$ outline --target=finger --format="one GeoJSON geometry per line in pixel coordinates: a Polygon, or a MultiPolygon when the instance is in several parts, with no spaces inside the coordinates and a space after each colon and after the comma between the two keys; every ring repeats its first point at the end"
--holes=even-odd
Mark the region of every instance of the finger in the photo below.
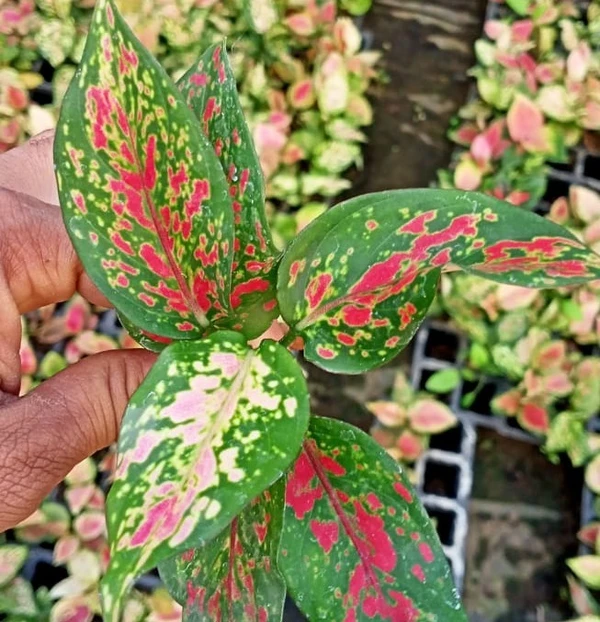
{"type": "Polygon", "coordinates": [[[57,187],[53,165],[53,150],[54,130],[49,130],[34,137],[22,146],[13,149],[0,157],[0,188],[4,188],[27,194],[47,203],[58,205],[58,198],[57,187]]]}
{"type": "Polygon", "coordinates": [[[0,391],[15,395],[19,394],[21,379],[20,345],[21,339],[21,322],[20,315],[5,278],[3,276],[3,270],[0,263],[0,306],[2,310],[0,318],[0,391]]]}
{"type": "Polygon", "coordinates": [[[24,398],[9,403],[1,410],[2,424],[0,431],[0,497],[2,504],[0,511],[0,532],[10,528],[31,514],[48,494],[78,462],[116,440],[120,422],[128,401],[156,359],[156,355],[141,350],[107,352],[87,358],[50,379],[24,398]]]}
{"type": "Polygon", "coordinates": [[[111,305],[85,274],[66,232],[59,207],[45,203],[29,195],[0,189],[0,265],[19,312],[23,313],[51,303],[67,300],[77,291],[93,303],[105,306],[111,305]]]}
{"type": "Polygon", "coordinates": [[[20,384],[20,367],[19,350],[21,330],[19,314],[56,302],[67,300],[77,291],[93,303],[104,306],[110,306],[109,302],[97,289],[85,274],[65,230],[59,208],[42,202],[33,197],[0,188],[0,307],[1,311],[0,334],[0,390],[18,395],[20,384]]]}

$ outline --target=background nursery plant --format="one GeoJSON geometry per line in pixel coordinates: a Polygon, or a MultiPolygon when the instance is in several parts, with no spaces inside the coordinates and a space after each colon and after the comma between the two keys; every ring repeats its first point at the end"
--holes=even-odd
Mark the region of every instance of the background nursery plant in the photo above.
{"type": "MultiPolygon", "coordinates": [[[[453,123],[449,136],[458,146],[451,169],[440,173],[440,185],[489,193],[526,209],[533,209],[567,228],[597,252],[600,199],[597,193],[597,171],[588,166],[580,181],[573,174],[578,156],[597,163],[600,60],[598,42],[600,3],[596,0],[581,3],[568,0],[506,0],[506,6],[492,12],[484,27],[485,36],[474,45],[478,65],[470,72],[477,80],[471,99],[453,123]],[[568,170],[569,183],[557,184],[555,174],[568,170]]],[[[496,414],[515,418],[521,427],[541,439],[543,452],[555,463],[562,453],[573,466],[586,467],[586,490],[598,495],[599,452],[597,419],[600,403],[598,345],[600,341],[600,302],[598,281],[558,290],[537,291],[486,281],[473,275],[456,273],[443,276],[440,303],[450,319],[471,341],[462,377],[476,387],[462,398],[461,407],[469,411],[479,393],[496,414]],[[495,398],[485,398],[485,386],[495,386],[495,398]]],[[[589,555],[569,561],[568,585],[574,610],[588,622],[597,621],[600,608],[585,586],[597,589],[600,565],[590,536],[600,514],[596,496],[590,515],[582,518],[593,523],[578,534],[589,555]]]]}
{"type": "MultiPolygon", "coordinates": [[[[240,97],[266,179],[267,210],[273,215],[277,242],[291,239],[302,225],[325,209],[326,202],[351,186],[347,176],[362,164],[362,146],[366,140],[364,128],[372,123],[373,114],[365,93],[377,75],[374,67],[380,55],[377,51],[363,49],[362,35],[349,16],[363,14],[370,8],[370,1],[261,0],[257,1],[220,0],[118,0],[116,4],[130,27],[172,77],[179,78],[202,50],[226,37],[230,48],[230,58],[240,91],[240,97]]],[[[0,0],[0,152],[53,125],[66,89],[80,62],[94,7],[94,0],[0,0]]]]}
{"type": "Polygon", "coordinates": [[[126,593],[138,575],[155,566],[190,620],[280,620],[286,590],[310,620],[465,620],[441,546],[403,471],[371,438],[345,423],[309,416],[308,393],[301,367],[283,345],[303,349],[305,358],[333,373],[362,373],[392,359],[410,340],[432,301],[443,269],[449,264],[496,281],[538,287],[558,287],[600,278],[600,259],[562,226],[489,197],[451,190],[392,191],[353,198],[329,210],[304,229],[282,255],[275,248],[265,218],[263,180],[253,143],[238,101],[233,75],[223,45],[211,46],[175,86],[126,25],[110,0],[97,3],[81,65],[65,96],[55,144],[58,187],[66,225],[88,274],[116,307],[128,331],[147,348],[161,352],[154,367],[129,404],[120,431],[117,472],[106,505],[110,559],[101,587],[105,620],[119,621],[126,593]],[[281,345],[269,339],[249,346],[280,316],[289,330],[281,345]]]}

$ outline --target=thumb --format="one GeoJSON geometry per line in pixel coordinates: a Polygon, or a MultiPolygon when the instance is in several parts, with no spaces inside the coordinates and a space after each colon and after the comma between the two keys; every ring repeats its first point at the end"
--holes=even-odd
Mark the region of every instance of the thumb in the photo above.
{"type": "Polygon", "coordinates": [[[156,355],[142,350],[125,350],[101,353],[83,360],[53,377],[25,397],[9,401],[0,411],[2,422],[0,429],[0,497],[2,504],[0,511],[0,532],[13,526],[30,515],[47,495],[77,463],[116,440],[121,419],[130,398],[156,360],[156,355]]]}
{"type": "Polygon", "coordinates": [[[52,150],[54,138],[54,130],[48,130],[30,139],[25,143],[3,154],[0,160],[0,187],[29,195],[49,204],[59,205],[56,180],[54,171],[52,150]]]}

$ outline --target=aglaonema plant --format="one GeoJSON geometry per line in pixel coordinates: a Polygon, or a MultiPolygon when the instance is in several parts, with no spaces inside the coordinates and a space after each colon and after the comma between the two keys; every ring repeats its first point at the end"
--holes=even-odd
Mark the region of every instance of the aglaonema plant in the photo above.
{"type": "Polygon", "coordinates": [[[392,359],[412,337],[432,300],[442,271],[449,264],[496,281],[538,287],[561,286],[600,278],[600,259],[562,227],[485,195],[443,190],[392,191],[358,197],[336,206],[305,228],[281,256],[275,249],[265,217],[263,183],[258,160],[242,113],[224,46],[212,46],[175,86],[133,35],[110,0],[98,1],[82,61],[66,95],[56,135],[55,156],[60,197],[66,226],[87,273],[117,309],[125,326],[145,347],[162,353],[126,409],[119,436],[117,473],[106,503],[111,560],[101,588],[105,620],[118,622],[125,594],[139,574],[156,566],[189,620],[280,620],[286,590],[310,620],[345,621],[371,620],[456,622],[466,620],[437,536],[401,468],[364,433],[342,422],[309,416],[309,397],[302,369],[285,346],[303,347],[305,358],[334,373],[363,373],[392,359]],[[268,338],[251,347],[277,317],[290,329],[281,345],[268,338]]]}

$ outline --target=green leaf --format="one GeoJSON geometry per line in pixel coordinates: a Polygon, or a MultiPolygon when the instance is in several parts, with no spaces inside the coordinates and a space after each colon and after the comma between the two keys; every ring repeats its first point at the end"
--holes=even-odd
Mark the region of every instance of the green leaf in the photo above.
{"type": "Polygon", "coordinates": [[[583,465],[590,456],[588,446],[588,434],[585,428],[585,418],[579,417],[575,414],[571,412],[566,411],[559,413],[552,418],[545,444],[543,448],[544,453],[549,454],[550,459],[555,458],[558,462],[558,454],[565,451],[569,454],[573,466],[578,467],[583,465]]]}
{"type": "Polygon", "coordinates": [[[312,417],[309,435],[287,481],[284,524],[279,563],[291,596],[310,620],[325,620],[329,622],[385,620],[430,620],[434,622],[466,622],[447,562],[433,527],[400,466],[367,435],[343,422],[312,417]]]}
{"type": "Polygon", "coordinates": [[[475,401],[477,394],[475,390],[465,394],[461,398],[460,405],[461,403],[462,408],[466,409],[470,409],[475,401]]]}
{"type": "Polygon", "coordinates": [[[168,338],[158,336],[138,328],[129,320],[122,313],[118,313],[118,318],[123,327],[136,342],[143,347],[153,352],[161,352],[172,340],[168,338]]]}
{"type": "Polygon", "coordinates": [[[532,3],[532,0],[506,0],[506,4],[516,13],[521,16],[527,15],[529,8],[532,3]]]}
{"type": "Polygon", "coordinates": [[[119,438],[117,475],[107,499],[107,520],[111,554],[110,564],[102,586],[105,620],[117,622],[122,598],[135,576],[164,559],[216,537],[249,502],[280,477],[298,453],[308,422],[308,394],[302,370],[292,356],[280,345],[269,340],[263,341],[257,350],[250,349],[241,333],[221,331],[200,342],[179,341],[168,346],[131,400],[124,417],[119,438]]]}
{"type": "Polygon", "coordinates": [[[583,311],[581,307],[574,299],[568,298],[560,301],[560,305],[561,313],[567,320],[574,322],[581,321],[584,316],[583,311]]]}
{"type": "Polygon", "coordinates": [[[275,294],[277,249],[273,243],[265,212],[264,180],[259,160],[239,100],[236,83],[224,44],[209,47],[193,67],[179,80],[178,85],[188,104],[196,114],[220,161],[227,178],[233,208],[235,228],[231,302],[237,323],[232,327],[245,333],[250,338],[255,338],[264,332],[279,314],[275,294]]]}
{"type": "Polygon", "coordinates": [[[65,96],[56,133],[55,158],[60,200],[67,229],[87,273],[115,307],[139,328],[164,337],[192,339],[202,334],[210,323],[223,322],[230,312],[229,301],[233,236],[233,217],[228,188],[220,163],[184,99],[158,63],[133,35],[110,0],[100,0],[96,6],[82,62],[65,96]]]}
{"type": "Polygon", "coordinates": [[[470,347],[469,352],[469,364],[479,370],[484,370],[490,363],[490,355],[487,347],[477,342],[473,342],[470,347]]]}
{"type": "Polygon", "coordinates": [[[486,195],[451,190],[426,189],[381,192],[348,200],[329,210],[301,231],[284,255],[278,271],[278,297],[281,314],[290,327],[305,340],[305,358],[327,370],[340,373],[358,373],[381,365],[393,358],[414,334],[433,298],[441,269],[451,263],[469,272],[499,282],[532,287],[555,287],[575,284],[600,277],[600,258],[559,225],[486,195]]]}
{"type": "Polygon", "coordinates": [[[342,0],[341,4],[343,8],[347,11],[352,15],[363,15],[368,12],[372,4],[372,0],[342,0]]]}
{"type": "Polygon", "coordinates": [[[53,351],[48,351],[40,363],[39,370],[41,377],[46,379],[53,376],[67,367],[67,362],[64,357],[60,353],[53,351]]]}
{"type": "Polygon", "coordinates": [[[464,368],[466,369],[461,370],[461,375],[463,379],[469,382],[474,382],[478,380],[480,376],[479,375],[479,374],[472,370],[468,368],[464,368]]]}
{"type": "Polygon", "coordinates": [[[434,393],[443,394],[451,392],[460,383],[460,374],[458,370],[454,368],[448,368],[436,372],[431,376],[428,379],[425,386],[426,390],[434,393]]]}
{"type": "Polygon", "coordinates": [[[0,546],[0,587],[4,586],[14,578],[20,570],[26,559],[28,554],[28,550],[26,546],[14,544],[4,544],[0,546]]]}
{"type": "Polygon", "coordinates": [[[184,619],[188,622],[214,622],[220,620],[259,620],[263,622],[278,622],[282,619],[284,598],[286,592],[285,583],[277,568],[277,555],[281,534],[283,515],[285,480],[282,478],[246,507],[221,534],[201,548],[193,549],[164,561],[159,565],[160,575],[174,597],[184,608],[184,619]]]}
{"type": "Polygon", "coordinates": [[[573,573],[588,586],[594,589],[600,589],[600,556],[594,555],[584,555],[579,557],[567,560],[567,564],[573,573]]]}

